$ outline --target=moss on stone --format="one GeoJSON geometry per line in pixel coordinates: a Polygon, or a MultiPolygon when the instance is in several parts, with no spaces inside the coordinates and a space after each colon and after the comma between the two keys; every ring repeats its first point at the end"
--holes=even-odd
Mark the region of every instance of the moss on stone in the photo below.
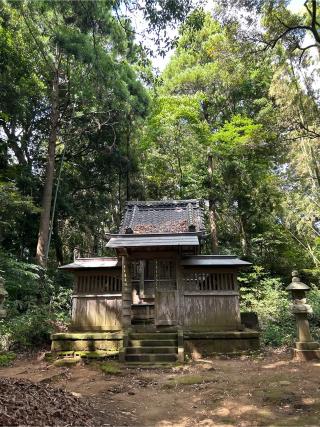
{"type": "Polygon", "coordinates": [[[119,349],[121,344],[121,340],[92,340],[86,339],[80,340],[65,340],[67,339],[57,340],[57,339],[52,341],[51,350],[60,352],[63,351],[75,351],[73,352],[82,351],[93,352],[101,350],[104,351],[115,351],[119,349]]]}
{"type": "Polygon", "coordinates": [[[123,333],[119,331],[115,332],[75,332],[55,333],[51,335],[51,340],[111,340],[122,340],[123,337],[123,333]]]}
{"type": "Polygon", "coordinates": [[[116,356],[120,353],[117,351],[97,351],[99,350],[91,352],[89,351],[63,351],[55,352],[51,353],[54,360],[57,357],[74,356],[84,358],[93,359],[97,359],[111,357],[116,356]]]}

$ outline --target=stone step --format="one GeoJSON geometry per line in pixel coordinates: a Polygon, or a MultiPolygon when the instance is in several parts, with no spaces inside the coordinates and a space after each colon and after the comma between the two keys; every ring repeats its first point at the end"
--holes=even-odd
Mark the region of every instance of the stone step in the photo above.
{"type": "Polygon", "coordinates": [[[142,339],[144,340],[136,339],[129,339],[128,347],[176,347],[177,345],[177,340],[175,339],[160,340],[152,339],[142,339]]]}
{"type": "Polygon", "coordinates": [[[144,347],[138,346],[140,347],[127,347],[126,352],[126,354],[177,354],[177,348],[176,346],[170,347],[144,347]]]}
{"type": "Polygon", "coordinates": [[[176,339],[177,337],[177,333],[154,332],[132,332],[129,334],[129,338],[135,340],[145,340],[143,339],[151,340],[155,339],[156,340],[161,340],[176,339]]]}
{"type": "Polygon", "coordinates": [[[126,354],[125,358],[126,362],[138,362],[142,363],[149,362],[173,362],[177,361],[177,354],[162,354],[158,353],[160,354],[126,354]]]}

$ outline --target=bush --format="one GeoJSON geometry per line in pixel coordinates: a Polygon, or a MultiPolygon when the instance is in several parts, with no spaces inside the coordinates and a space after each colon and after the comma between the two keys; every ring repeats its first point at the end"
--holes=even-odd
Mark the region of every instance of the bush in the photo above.
{"type": "Polygon", "coordinates": [[[313,310],[313,312],[310,316],[310,322],[311,332],[314,340],[319,341],[320,341],[320,289],[318,288],[314,285],[312,285],[310,290],[307,295],[307,301],[311,306],[313,310]]]}
{"type": "Polygon", "coordinates": [[[8,351],[9,349],[22,350],[42,346],[50,343],[50,334],[56,330],[65,330],[69,319],[71,305],[70,301],[71,297],[70,280],[64,281],[64,275],[59,273],[49,275],[39,266],[22,262],[0,252],[0,268],[5,279],[5,286],[8,292],[8,299],[6,303],[8,310],[8,317],[0,322],[0,351],[8,351]],[[67,286],[63,286],[66,282],[67,286]]]}
{"type": "Polygon", "coordinates": [[[50,338],[50,334],[52,329],[48,321],[48,313],[42,308],[35,310],[31,310],[24,314],[9,320],[6,326],[7,330],[6,332],[9,337],[9,349],[14,349],[18,350],[41,346],[49,342],[50,338]]]}
{"type": "Polygon", "coordinates": [[[257,313],[262,333],[261,337],[263,344],[274,346],[290,345],[294,340],[296,332],[295,321],[290,309],[290,296],[280,278],[273,277],[260,266],[254,266],[250,272],[243,273],[239,278],[239,282],[241,290],[241,295],[240,306],[242,311],[252,311],[257,313]]]}
{"type": "Polygon", "coordinates": [[[109,361],[101,364],[100,363],[100,368],[104,374],[115,375],[121,374],[121,368],[119,363],[115,361],[109,361]]]}
{"type": "Polygon", "coordinates": [[[0,353],[0,367],[4,367],[8,366],[15,360],[16,356],[15,354],[11,352],[6,352],[8,353],[0,353]]]}

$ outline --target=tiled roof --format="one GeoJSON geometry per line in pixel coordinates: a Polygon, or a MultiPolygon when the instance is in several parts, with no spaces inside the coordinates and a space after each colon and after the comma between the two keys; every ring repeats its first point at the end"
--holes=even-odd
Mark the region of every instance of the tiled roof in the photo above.
{"type": "Polygon", "coordinates": [[[203,213],[199,200],[168,200],[166,201],[135,201],[127,202],[123,219],[119,232],[119,234],[167,234],[193,232],[201,233],[205,231],[203,217],[203,213]]]}

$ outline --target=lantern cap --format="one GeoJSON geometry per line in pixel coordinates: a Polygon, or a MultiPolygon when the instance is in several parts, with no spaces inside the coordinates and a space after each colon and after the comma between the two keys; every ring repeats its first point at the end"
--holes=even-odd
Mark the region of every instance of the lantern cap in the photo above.
{"type": "Polygon", "coordinates": [[[294,270],[293,272],[292,270],[292,282],[286,288],[286,290],[306,290],[304,291],[310,290],[310,287],[304,283],[300,281],[300,279],[298,271],[294,270]]]}

